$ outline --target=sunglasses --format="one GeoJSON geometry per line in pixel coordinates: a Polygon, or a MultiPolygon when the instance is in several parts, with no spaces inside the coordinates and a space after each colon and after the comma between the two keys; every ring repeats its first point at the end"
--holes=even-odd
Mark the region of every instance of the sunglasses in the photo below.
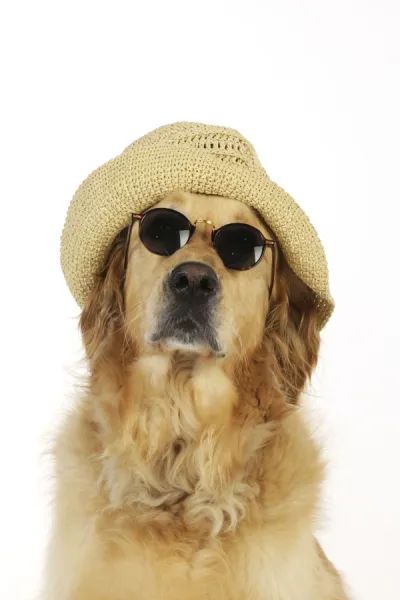
{"type": "Polygon", "coordinates": [[[170,256],[185,246],[192,239],[198,223],[205,223],[212,226],[211,242],[214,248],[226,268],[241,271],[249,270],[257,265],[261,260],[267,247],[272,248],[273,260],[273,270],[270,291],[272,291],[276,262],[276,240],[266,239],[258,229],[250,225],[242,223],[233,223],[225,225],[217,230],[209,220],[199,219],[193,224],[181,213],[172,209],[164,208],[156,208],[147,211],[143,214],[132,214],[129,226],[125,249],[124,266],[125,272],[127,267],[129,243],[132,229],[135,222],[139,222],[139,238],[146,248],[152,253],[162,256],[170,256]]]}

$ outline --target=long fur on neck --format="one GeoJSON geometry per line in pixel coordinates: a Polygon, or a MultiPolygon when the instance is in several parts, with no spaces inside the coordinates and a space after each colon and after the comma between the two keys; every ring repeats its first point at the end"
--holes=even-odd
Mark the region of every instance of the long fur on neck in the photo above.
{"type": "Polygon", "coordinates": [[[89,464],[96,487],[97,514],[105,529],[118,520],[163,536],[216,536],[234,531],[246,516],[247,522],[297,520],[303,513],[306,518],[315,510],[322,473],[318,451],[305,426],[298,408],[288,404],[284,396],[266,382],[267,375],[266,364],[255,356],[233,374],[216,362],[177,355],[144,356],[127,365],[112,359],[102,360],[92,371],[88,389],[76,414],[90,449],[86,448],[81,458],[89,464]]]}

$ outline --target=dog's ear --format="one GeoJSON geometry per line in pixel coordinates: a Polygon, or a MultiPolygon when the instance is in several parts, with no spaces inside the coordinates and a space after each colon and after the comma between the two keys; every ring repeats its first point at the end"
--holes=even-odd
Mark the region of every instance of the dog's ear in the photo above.
{"type": "Polygon", "coordinates": [[[128,229],[126,228],[120,232],[108,248],[104,262],[96,276],[94,284],[80,318],[80,327],[87,356],[90,359],[100,354],[100,350],[105,348],[111,340],[115,341],[116,332],[121,332],[123,327],[124,299],[124,255],[128,229]]]}
{"type": "Polygon", "coordinates": [[[267,350],[270,354],[270,364],[277,382],[289,402],[295,404],[304,388],[307,381],[317,363],[320,340],[316,307],[311,292],[307,287],[293,272],[288,266],[281,254],[279,260],[278,275],[274,292],[274,302],[267,319],[266,336],[267,350]]]}

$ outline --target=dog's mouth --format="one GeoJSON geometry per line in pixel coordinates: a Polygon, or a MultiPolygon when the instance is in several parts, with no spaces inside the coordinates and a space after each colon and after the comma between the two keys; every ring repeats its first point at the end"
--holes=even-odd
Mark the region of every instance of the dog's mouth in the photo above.
{"type": "Polygon", "coordinates": [[[191,351],[211,351],[219,356],[222,352],[215,329],[212,323],[212,318],[210,314],[205,315],[189,309],[186,313],[180,315],[178,311],[165,311],[155,331],[148,338],[150,343],[155,344],[159,343],[164,344],[169,347],[191,351]]]}

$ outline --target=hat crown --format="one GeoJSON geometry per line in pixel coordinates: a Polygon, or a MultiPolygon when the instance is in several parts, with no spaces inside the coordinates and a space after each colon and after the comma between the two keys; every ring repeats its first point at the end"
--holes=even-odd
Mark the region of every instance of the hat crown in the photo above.
{"type": "Polygon", "coordinates": [[[180,122],[162,126],[143,136],[128,146],[124,151],[129,151],[134,147],[138,148],[161,144],[184,146],[197,149],[204,154],[206,153],[228,163],[245,165],[249,168],[262,167],[253,145],[237,130],[227,127],[188,122],[180,122]]]}

